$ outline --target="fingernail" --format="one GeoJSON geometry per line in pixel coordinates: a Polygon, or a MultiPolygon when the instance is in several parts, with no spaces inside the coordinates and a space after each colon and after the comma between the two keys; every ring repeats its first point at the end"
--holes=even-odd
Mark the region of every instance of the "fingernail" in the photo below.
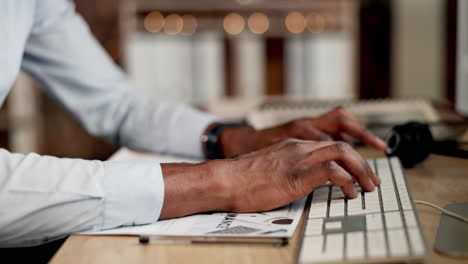
{"type": "Polygon", "coordinates": [[[376,185],[379,186],[380,186],[381,182],[381,179],[377,176],[375,176],[376,181],[377,181],[376,185]]]}
{"type": "Polygon", "coordinates": [[[371,186],[371,190],[369,191],[373,191],[375,189],[375,185],[373,181],[369,178],[369,182],[371,186]]]}
{"type": "Polygon", "coordinates": [[[380,149],[385,149],[386,147],[386,142],[381,139],[382,138],[375,137],[376,139],[377,144],[378,144],[380,149]]]}

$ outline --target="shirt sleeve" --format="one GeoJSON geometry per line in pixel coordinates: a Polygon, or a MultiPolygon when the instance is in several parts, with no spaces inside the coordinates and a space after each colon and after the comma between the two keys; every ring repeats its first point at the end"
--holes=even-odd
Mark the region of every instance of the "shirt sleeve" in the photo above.
{"type": "Polygon", "coordinates": [[[140,162],[92,161],[76,159],[62,159],[34,154],[23,155],[11,153],[0,148],[0,247],[32,246],[65,236],[75,232],[108,229],[121,226],[146,224],[154,222],[159,218],[164,196],[164,185],[160,165],[153,162],[140,162]]]}
{"type": "Polygon", "coordinates": [[[92,36],[86,24],[80,16],[76,14],[74,6],[69,0],[42,0],[37,2],[35,21],[26,44],[22,68],[32,76],[46,92],[66,106],[91,134],[105,138],[118,145],[126,146],[130,148],[162,153],[171,153],[185,156],[202,157],[202,147],[200,137],[207,126],[215,120],[214,116],[196,110],[186,106],[172,104],[161,99],[140,94],[130,83],[129,79],[124,72],[116,66],[92,36]]]}

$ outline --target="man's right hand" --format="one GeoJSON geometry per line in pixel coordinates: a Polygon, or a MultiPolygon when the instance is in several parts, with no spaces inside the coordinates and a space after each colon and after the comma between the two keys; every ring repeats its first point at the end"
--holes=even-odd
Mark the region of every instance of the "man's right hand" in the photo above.
{"type": "Polygon", "coordinates": [[[347,143],[332,141],[307,141],[292,139],[288,139],[266,148],[230,159],[209,161],[204,163],[190,165],[186,164],[162,164],[165,186],[165,199],[160,219],[182,216],[199,212],[213,210],[239,212],[252,212],[265,211],[280,207],[297,200],[304,198],[316,188],[328,181],[340,187],[344,194],[350,198],[354,198],[358,195],[353,185],[355,181],[366,191],[372,191],[381,181],[372,171],[365,160],[347,143]]]}

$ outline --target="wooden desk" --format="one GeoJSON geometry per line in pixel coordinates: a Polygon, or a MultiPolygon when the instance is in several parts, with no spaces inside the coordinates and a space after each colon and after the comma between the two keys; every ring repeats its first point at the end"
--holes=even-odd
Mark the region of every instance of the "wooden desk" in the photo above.
{"type": "MultiPolygon", "coordinates": [[[[71,236],[64,244],[51,261],[53,263],[187,263],[292,263],[296,261],[303,226],[302,222],[288,246],[279,248],[271,246],[237,245],[148,245],[144,246],[139,244],[137,237],[93,236],[71,236]]],[[[449,203],[460,202],[468,202],[468,160],[457,159],[433,155],[425,162],[412,169],[406,171],[414,199],[428,201],[443,206],[449,203]]],[[[417,209],[423,226],[424,233],[430,249],[432,249],[440,219],[440,213],[432,209],[418,205],[417,209]]],[[[432,251],[426,263],[466,263],[466,260],[454,259],[442,256],[432,251]]],[[[367,158],[383,156],[382,154],[363,147],[360,151],[367,158]]]]}

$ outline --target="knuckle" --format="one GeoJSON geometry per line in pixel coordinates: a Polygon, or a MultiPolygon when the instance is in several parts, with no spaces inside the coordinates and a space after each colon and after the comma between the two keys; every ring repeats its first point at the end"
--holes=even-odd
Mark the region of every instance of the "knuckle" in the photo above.
{"type": "Polygon", "coordinates": [[[318,137],[320,141],[331,141],[332,139],[331,137],[326,134],[319,134],[318,137]]]}
{"type": "Polygon", "coordinates": [[[323,167],[325,168],[328,179],[332,180],[334,184],[340,185],[341,186],[345,184],[346,184],[347,180],[343,181],[344,177],[343,176],[344,172],[335,162],[331,161],[328,161],[323,163],[323,167]]]}
{"type": "Polygon", "coordinates": [[[289,124],[289,128],[292,130],[299,130],[303,128],[304,126],[304,120],[300,119],[298,119],[291,121],[289,124]]]}
{"type": "Polygon", "coordinates": [[[369,136],[367,137],[371,136],[374,136],[374,134],[368,129],[364,126],[362,126],[362,132],[364,136],[369,136]]]}
{"type": "Polygon", "coordinates": [[[337,170],[337,166],[335,162],[331,161],[327,161],[323,163],[322,166],[326,169],[328,173],[335,172],[337,170]]]}
{"type": "Polygon", "coordinates": [[[363,161],[363,165],[362,163],[363,168],[363,172],[364,172],[368,175],[372,175],[374,174],[372,170],[369,165],[368,165],[366,161],[363,161]]]}
{"type": "Polygon", "coordinates": [[[336,107],[333,111],[333,112],[337,114],[342,115],[348,112],[341,106],[336,107]]]}
{"type": "Polygon", "coordinates": [[[352,148],[348,143],[342,141],[338,141],[340,142],[337,142],[333,145],[332,146],[333,150],[341,154],[345,154],[349,153],[352,148]]]}
{"type": "Polygon", "coordinates": [[[336,117],[336,118],[339,123],[345,123],[349,121],[350,120],[349,117],[346,116],[342,114],[341,114],[336,117]]]}
{"type": "Polygon", "coordinates": [[[292,138],[287,138],[283,140],[282,141],[281,143],[287,148],[292,148],[294,149],[299,147],[301,143],[298,139],[292,138]]]}
{"type": "Polygon", "coordinates": [[[353,179],[351,176],[347,176],[349,177],[345,177],[344,181],[345,185],[352,185],[354,184],[354,180],[353,179]]]}

